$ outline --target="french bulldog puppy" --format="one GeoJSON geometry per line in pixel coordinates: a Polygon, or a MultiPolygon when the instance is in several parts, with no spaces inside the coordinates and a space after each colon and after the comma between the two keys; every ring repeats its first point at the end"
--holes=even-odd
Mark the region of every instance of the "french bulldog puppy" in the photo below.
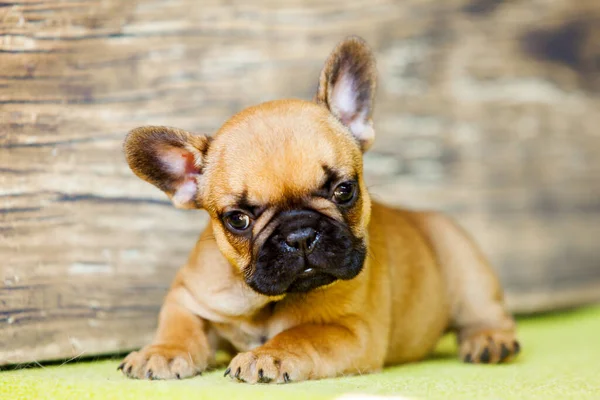
{"type": "Polygon", "coordinates": [[[164,191],[178,208],[206,209],[211,220],[173,283],[161,309],[155,340],[139,351],[129,354],[119,368],[127,377],[143,379],[181,379],[199,374],[213,363],[216,349],[233,348],[237,353],[224,374],[232,380],[249,383],[283,383],[378,371],[387,366],[426,358],[445,331],[456,331],[461,360],[471,363],[499,363],[513,359],[519,351],[514,320],[507,311],[498,279],[473,241],[446,216],[433,212],[393,209],[372,201],[364,181],[362,154],[372,145],[375,133],[371,119],[376,82],[375,58],[362,38],[350,37],[337,46],[324,65],[314,101],[278,100],[250,107],[231,117],[214,136],[195,135],[179,129],[156,126],[139,127],[128,134],[123,149],[133,173],[164,191]]]}

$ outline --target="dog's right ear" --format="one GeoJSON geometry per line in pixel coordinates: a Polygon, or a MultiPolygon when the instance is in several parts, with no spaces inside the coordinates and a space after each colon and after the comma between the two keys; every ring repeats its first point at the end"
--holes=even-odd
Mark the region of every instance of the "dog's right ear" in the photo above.
{"type": "Polygon", "coordinates": [[[124,150],[127,162],[134,173],[142,179],[154,185],[166,193],[177,208],[202,208],[202,183],[201,176],[205,162],[206,154],[210,144],[210,138],[205,135],[195,135],[179,129],[157,126],[147,126],[134,129],[127,136],[124,143],[124,150]]]}

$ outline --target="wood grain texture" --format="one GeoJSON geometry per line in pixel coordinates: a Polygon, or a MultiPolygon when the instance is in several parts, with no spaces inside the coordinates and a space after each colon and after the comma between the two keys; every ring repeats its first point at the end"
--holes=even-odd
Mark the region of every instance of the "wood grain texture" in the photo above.
{"type": "Polygon", "coordinates": [[[596,0],[510,1],[472,0],[345,1],[299,0],[283,2],[267,0],[251,5],[228,1],[159,0],[36,0],[28,1],[0,1],[0,365],[104,353],[135,348],[150,340],[160,302],[176,269],[182,264],[207,219],[203,213],[171,209],[162,193],[132,176],[120,151],[125,132],[142,124],[164,124],[199,132],[214,132],[232,113],[257,102],[284,97],[312,98],[321,64],[334,45],[347,34],[359,34],[369,41],[377,52],[380,81],[375,118],[378,138],[365,163],[373,196],[389,203],[444,210],[459,218],[491,258],[507,288],[509,302],[515,310],[533,311],[600,299],[600,133],[600,6],[596,0]]]}

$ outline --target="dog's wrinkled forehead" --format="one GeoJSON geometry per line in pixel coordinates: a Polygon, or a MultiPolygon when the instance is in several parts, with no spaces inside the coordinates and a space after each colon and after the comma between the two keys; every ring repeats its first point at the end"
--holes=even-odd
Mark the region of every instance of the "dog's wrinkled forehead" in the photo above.
{"type": "Polygon", "coordinates": [[[362,168],[362,155],[359,147],[345,129],[325,108],[312,103],[299,100],[282,100],[264,104],[244,110],[226,123],[216,135],[210,152],[206,172],[207,178],[211,183],[211,193],[207,193],[210,202],[217,208],[227,207],[235,198],[243,196],[258,204],[274,204],[280,201],[309,194],[323,185],[327,179],[356,177],[362,168]]]}

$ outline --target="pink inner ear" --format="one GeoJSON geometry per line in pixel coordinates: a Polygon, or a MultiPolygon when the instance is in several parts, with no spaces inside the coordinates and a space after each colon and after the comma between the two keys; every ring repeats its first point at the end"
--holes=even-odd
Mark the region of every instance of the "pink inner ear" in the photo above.
{"type": "Polygon", "coordinates": [[[158,149],[159,157],[167,170],[175,179],[180,179],[190,175],[198,174],[199,170],[195,165],[194,155],[190,152],[184,149],[171,146],[163,146],[158,149]]]}
{"type": "Polygon", "coordinates": [[[171,199],[175,206],[179,208],[193,208],[198,207],[195,200],[198,189],[195,177],[200,174],[200,170],[196,167],[195,162],[194,154],[188,150],[177,147],[167,145],[163,145],[156,149],[158,155],[164,168],[172,178],[172,188],[171,199]]]}
{"type": "Polygon", "coordinates": [[[194,157],[192,153],[186,152],[185,154],[181,154],[181,156],[184,160],[185,166],[185,175],[189,174],[198,173],[198,171],[194,163],[194,157]]]}

